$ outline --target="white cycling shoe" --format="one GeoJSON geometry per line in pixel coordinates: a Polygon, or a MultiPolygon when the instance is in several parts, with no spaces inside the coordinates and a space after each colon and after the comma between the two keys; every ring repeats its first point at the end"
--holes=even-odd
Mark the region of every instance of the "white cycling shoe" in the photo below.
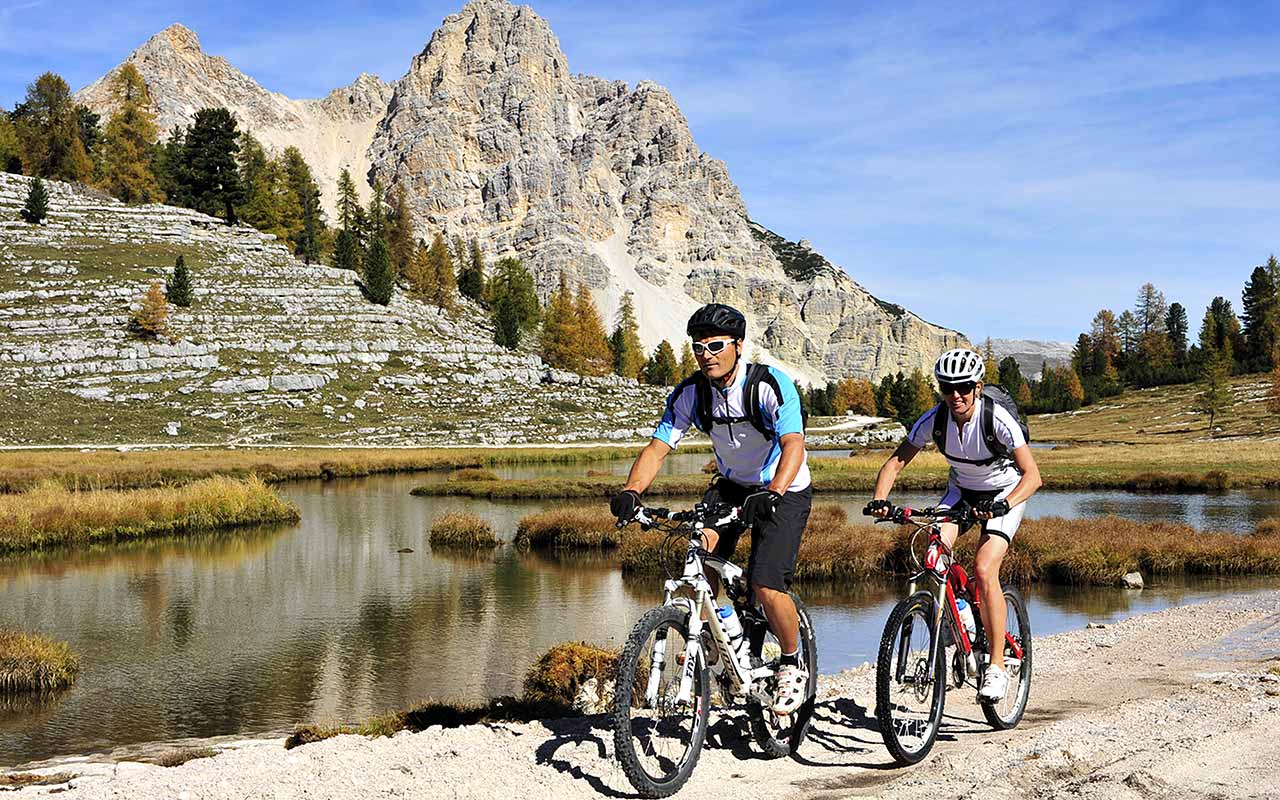
{"type": "Polygon", "coordinates": [[[776,677],[777,683],[772,710],[776,715],[785,716],[791,714],[804,702],[806,698],[809,675],[806,670],[798,666],[787,665],[780,668],[776,677]]]}
{"type": "Polygon", "coordinates": [[[1001,667],[990,666],[986,669],[979,693],[979,700],[987,702],[998,702],[1004,698],[1008,689],[1009,677],[1007,672],[1001,667]]]}

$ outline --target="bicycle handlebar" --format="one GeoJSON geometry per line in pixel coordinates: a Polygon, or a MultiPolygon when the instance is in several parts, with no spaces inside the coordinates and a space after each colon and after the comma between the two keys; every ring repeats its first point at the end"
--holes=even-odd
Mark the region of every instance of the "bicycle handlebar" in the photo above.
{"type": "MultiPolygon", "coordinates": [[[[962,525],[971,524],[976,521],[972,507],[965,506],[958,510],[947,507],[927,507],[919,509],[914,509],[908,506],[900,507],[889,505],[887,516],[875,519],[875,523],[892,523],[902,525],[914,523],[924,525],[941,522],[950,522],[962,525]]],[[[869,506],[863,508],[863,516],[874,516],[869,506]]]]}
{"type": "MultiPolygon", "coordinates": [[[[740,521],[741,508],[730,504],[707,505],[699,502],[693,509],[682,511],[672,511],[666,508],[639,506],[632,521],[639,523],[643,529],[647,530],[659,520],[668,520],[674,522],[697,522],[702,524],[696,527],[712,527],[740,521]]],[[[624,527],[627,523],[619,522],[618,527],[624,527]]]]}

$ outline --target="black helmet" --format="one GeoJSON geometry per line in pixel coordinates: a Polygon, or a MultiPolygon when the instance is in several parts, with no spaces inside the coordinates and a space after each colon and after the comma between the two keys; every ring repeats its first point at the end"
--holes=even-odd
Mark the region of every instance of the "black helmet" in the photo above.
{"type": "Polygon", "coordinates": [[[742,313],[732,307],[722,304],[712,303],[700,307],[690,318],[687,325],[687,334],[694,339],[704,338],[711,335],[728,335],[740,340],[745,338],[746,320],[742,313]]]}

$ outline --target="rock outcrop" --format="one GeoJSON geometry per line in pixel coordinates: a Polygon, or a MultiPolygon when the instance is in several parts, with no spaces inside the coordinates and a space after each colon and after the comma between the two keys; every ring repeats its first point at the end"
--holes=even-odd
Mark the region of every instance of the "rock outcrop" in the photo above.
{"type": "MultiPolygon", "coordinates": [[[[265,90],[220,59],[203,55],[190,31],[173,25],[130,56],[147,80],[166,126],[203,106],[226,105],[266,144],[299,146],[315,169],[331,202],[335,175],[344,166],[406,189],[420,236],[440,231],[479,239],[491,258],[515,254],[532,267],[544,297],[562,276],[589,285],[609,319],[626,291],[634,293],[642,338],[650,348],[664,338],[679,340],[687,314],[706,301],[730,302],[747,312],[753,356],[781,363],[806,382],[852,375],[876,378],[895,371],[930,367],[938,352],[964,341],[960,334],[927,323],[905,309],[880,301],[804,243],[789,242],[752,221],[725,164],[699,149],[673,96],[651,81],[636,86],[573,73],[549,25],[531,9],[500,0],[476,0],[444,20],[404,77],[390,87],[369,76],[321,101],[293,101],[265,90]]],[[[79,95],[97,109],[105,109],[102,80],[79,95]]]]}

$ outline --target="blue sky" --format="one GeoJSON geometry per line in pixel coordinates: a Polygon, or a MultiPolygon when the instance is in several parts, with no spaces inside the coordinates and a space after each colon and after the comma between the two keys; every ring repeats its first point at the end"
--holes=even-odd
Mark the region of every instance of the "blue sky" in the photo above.
{"type": "MultiPolygon", "coordinates": [[[[1195,326],[1212,296],[1222,294],[1236,305],[1249,272],[1280,244],[1280,4],[1153,2],[862,3],[648,2],[641,14],[613,3],[553,1],[532,4],[558,35],[572,70],[629,81],[653,79],[674,92],[701,148],[726,161],[753,218],[791,239],[805,238],[875,294],[970,335],[1073,340],[1100,307],[1130,307],[1139,285],[1149,280],[1187,308],[1195,326]]],[[[0,105],[11,107],[37,73],[52,68],[78,88],[105,72],[156,31],[177,20],[196,30],[207,53],[222,55],[266,86],[294,97],[318,97],[367,70],[391,81],[401,76],[444,16],[461,8],[461,1],[359,4],[280,1],[264,13],[260,4],[0,0],[0,105]]]]}

